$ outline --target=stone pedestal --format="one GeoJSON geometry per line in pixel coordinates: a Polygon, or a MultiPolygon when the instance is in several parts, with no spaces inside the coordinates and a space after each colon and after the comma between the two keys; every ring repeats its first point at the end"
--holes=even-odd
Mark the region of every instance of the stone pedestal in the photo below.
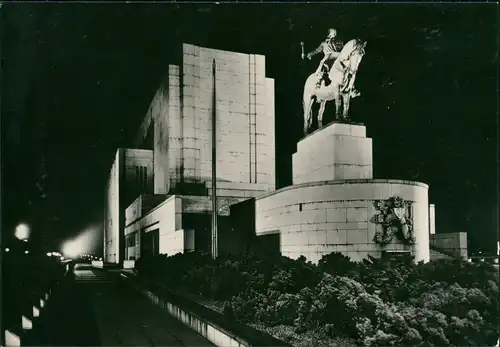
{"type": "Polygon", "coordinates": [[[310,134],[298,142],[297,151],[293,156],[293,184],[308,183],[318,181],[353,179],[373,179],[372,151],[372,139],[366,137],[366,127],[361,124],[351,124],[335,122],[327,126],[310,134]]]}
{"type": "Polygon", "coordinates": [[[332,252],[339,252],[350,257],[353,261],[359,261],[370,256],[380,258],[383,252],[412,252],[416,262],[422,261],[428,262],[430,257],[429,250],[429,222],[428,185],[418,182],[381,179],[359,179],[355,180],[340,180],[315,182],[289,186],[259,197],[255,199],[255,233],[258,237],[276,232],[280,232],[280,250],[282,255],[295,259],[302,255],[315,264],[324,256],[332,252]],[[407,212],[413,223],[413,234],[416,242],[411,246],[406,244],[396,235],[388,245],[382,246],[373,241],[378,228],[371,218],[378,213],[373,202],[379,200],[385,200],[396,195],[408,203],[407,212]]]}

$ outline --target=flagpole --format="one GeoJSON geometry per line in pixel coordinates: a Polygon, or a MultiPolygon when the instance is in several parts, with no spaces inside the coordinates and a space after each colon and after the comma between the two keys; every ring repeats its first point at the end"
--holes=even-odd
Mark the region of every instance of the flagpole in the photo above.
{"type": "Polygon", "coordinates": [[[218,234],[217,229],[218,225],[217,218],[218,213],[217,208],[216,183],[216,103],[216,66],[215,59],[213,59],[212,67],[213,81],[213,91],[212,114],[212,257],[217,259],[218,253],[218,234]]]}

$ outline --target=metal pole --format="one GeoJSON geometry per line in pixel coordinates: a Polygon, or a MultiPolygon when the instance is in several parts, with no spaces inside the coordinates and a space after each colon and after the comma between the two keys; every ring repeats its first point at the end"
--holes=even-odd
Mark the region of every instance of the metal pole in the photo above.
{"type": "Polygon", "coordinates": [[[216,103],[216,66],[215,59],[213,59],[212,67],[213,79],[213,86],[212,119],[212,257],[217,259],[218,253],[218,239],[217,226],[218,228],[217,217],[218,213],[217,208],[216,183],[216,103]]]}

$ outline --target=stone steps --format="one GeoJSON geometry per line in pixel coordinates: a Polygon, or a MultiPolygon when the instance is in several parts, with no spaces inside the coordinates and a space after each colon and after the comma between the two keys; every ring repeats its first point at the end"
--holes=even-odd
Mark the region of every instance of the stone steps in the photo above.
{"type": "Polygon", "coordinates": [[[435,260],[446,259],[452,259],[454,258],[450,256],[445,254],[431,249],[430,252],[430,259],[431,261],[435,260]]]}

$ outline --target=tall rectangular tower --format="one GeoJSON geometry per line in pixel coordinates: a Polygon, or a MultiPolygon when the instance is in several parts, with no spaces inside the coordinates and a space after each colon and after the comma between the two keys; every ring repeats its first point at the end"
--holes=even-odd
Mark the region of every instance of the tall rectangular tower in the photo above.
{"type": "Polygon", "coordinates": [[[155,96],[139,133],[138,142],[144,140],[150,127],[154,126],[154,152],[155,194],[178,193],[177,187],[186,183],[205,183],[211,180],[212,116],[213,103],[212,62],[214,58],[217,66],[216,77],[217,99],[216,107],[217,121],[216,135],[217,139],[217,180],[229,184],[252,184],[266,190],[273,190],[275,186],[275,165],[274,80],[265,77],[265,57],[261,55],[230,52],[184,44],[182,48],[182,60],[180,65],[169,65],[168,74],[155,96]]]}
{"type": "Polygon", "coordinates": [[[149,150],[127,149],[118,149],[113,162],[108,179],[106,190],[106,203],[104,221],[104,261],[110,263],[120,263],[124,257],[124,247],[125,209],[138,195],[152,192],[153,188],[153,153],[149,150]]]}

